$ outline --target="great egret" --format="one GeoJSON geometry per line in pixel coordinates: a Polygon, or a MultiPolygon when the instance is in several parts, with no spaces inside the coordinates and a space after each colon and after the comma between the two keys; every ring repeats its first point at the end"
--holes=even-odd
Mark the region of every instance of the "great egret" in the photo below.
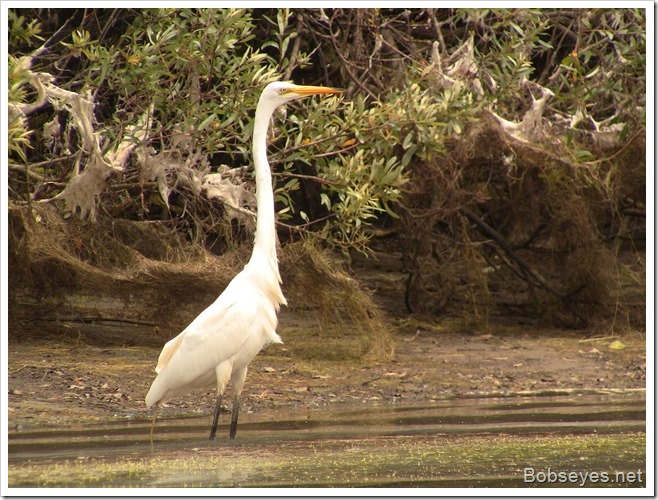
{"type": "Polygon", "coordinates": [[[155,406],[151,431],[152,436],[157,407],[173,397],[183,395],[196,388],[208,387],[216,381],[218,394],[210,436],[210,440],[215,437],[223,393],[229,377],[232,383],[234,396],[229,437],[235,439],[239,409],[239,400],[249,364],[262,348],[269,344],[283,342],[275,330],[278,324],[277,313],[281,304],[287,305],[280,287],[281,280],[277,261],[274,203],[271,173],[267,158],[266,139],[270,119],[276,108],[290,101],[317,94],[337,94],[343,91],[334,88],[315,86],[303,86],[282,82],[275,82],[265,86],[257,105],[253,132],[253,154],[256,178],[257,219],[255,240],[251,258],[244,268],[229,284],[221,295],[177,336],[166,343],[159,357],[156,369],[157,375],[145,399],[147,407],[155,406]]]}

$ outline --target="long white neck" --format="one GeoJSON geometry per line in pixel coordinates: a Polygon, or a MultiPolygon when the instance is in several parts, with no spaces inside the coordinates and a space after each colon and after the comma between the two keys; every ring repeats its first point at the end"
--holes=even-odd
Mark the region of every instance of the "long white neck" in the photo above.
{"type": "Polygon", "coordinates": [[[276,248],[276,241],[274,201],[271,172],[267,157],[267,135],[269,123],[276,106],[259,101],[256,111],[253,134],[253,156],[255,168],[257,208],[257,220],[255,241],[252,258],[265,257],[275,269],[279,281],[276,248]]]}

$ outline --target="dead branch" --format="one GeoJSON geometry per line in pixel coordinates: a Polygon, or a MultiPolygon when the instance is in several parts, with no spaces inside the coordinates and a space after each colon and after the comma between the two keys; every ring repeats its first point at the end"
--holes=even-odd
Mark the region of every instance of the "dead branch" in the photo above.
{"type": "Polygon", "coordinates": [[[537,271],[527,262],[518,255],[514,250],[513,246],[499,233],[469,209],[465,207],[461,207],[460,212],[468,218],[472,222],[487,236],[494,240],[503,250],[510,257],[544,289],[559,299],[569,310],[574,315],[584,324],[588,324],[588,320],[569,303],[566,296],[562,294],[554,287],[537,271]]]}

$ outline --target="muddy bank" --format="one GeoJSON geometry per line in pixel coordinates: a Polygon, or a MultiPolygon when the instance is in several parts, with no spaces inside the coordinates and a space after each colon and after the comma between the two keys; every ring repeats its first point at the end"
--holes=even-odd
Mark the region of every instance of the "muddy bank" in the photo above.
{"type": "MultiPolygon", "coordinates": [[[[614,337],[590,337],[559,331],[534,330],[528,327],[492,327],[495,334],[477,335],[458,332],[448,323],[428,323],[409,318],[391,319],[395,352],[393,359],[379,361],[349,356],[350,331],[344,331],[344,339],[324,333],[314,315],[283,311],[280,332],[285,344],[269,346],[252,362],[243,394],[243,412],[256,412],[264,408],[300,407],[313,408],[335,403],[374,402],[419,402],[478,395],[547,394],[587,393],[593,391],[644,390],[646,374],[644,338],[640,333],[614,337]]],[[[118,341],[108,342],[117,325],[87,325],[59,323],[46,325],[39,340],[32,334],[27,341],[10,334],[8,361],[9,430],[22,430],[65,423],[144,418],[150,415],[144,404],[144,397],[154,377],[153,371],[160,349],[160,345],[130,345],[118,341]]],[[[171,401],[162,410],[164,415],[207,415],[209,424],[215,392],[211,387],[171,401]]],[[[133,326],[132,338],[149,338],[149,326],[133,326]]]]}

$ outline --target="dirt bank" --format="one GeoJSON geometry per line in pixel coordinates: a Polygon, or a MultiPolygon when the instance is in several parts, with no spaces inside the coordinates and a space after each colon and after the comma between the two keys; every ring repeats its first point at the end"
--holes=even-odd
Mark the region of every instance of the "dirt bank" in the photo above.
{"type": "MultiPolygon", "coordinates": [[[[603,391],[645,388],[645,341],[641,333],[614,337],[583,338],[582,332],[573,335],[563,331],[536,331],[529,327],[492,327],[492,334],[478,335],[459,333],[450,325],[425,323],[411,318],[392,319],[396,354],[391,361],[367,361],[356,359],[310,359],[298,355],[328,346],[316,320],[286,310],[282,315],[280,332],[286,344],[267,347],[252,363],[243,395],[243,410],[256,412],[260,409],[293,405],[313,407],[339,402],[375,401],[420,402],[459,396],[506,395],[529,391],[537,393],[603,391]]],[[[144,406],[144,397],[154,377],[153,370],[160,350],[158,346],[111,344],[102,336],[117,326],[62,324],[46,325],[40,338],[20,341],[10,334],[8,362],[9,431],[47,425],[58,425],[121,418],[148,418],[150,413],[144,406]]],[[[165,414],[211,414],[214,398],[213,388],[170,402],[163,410],[165,414]]],[[[149,328],[135,325],[135,333],[149,328]]]]}

